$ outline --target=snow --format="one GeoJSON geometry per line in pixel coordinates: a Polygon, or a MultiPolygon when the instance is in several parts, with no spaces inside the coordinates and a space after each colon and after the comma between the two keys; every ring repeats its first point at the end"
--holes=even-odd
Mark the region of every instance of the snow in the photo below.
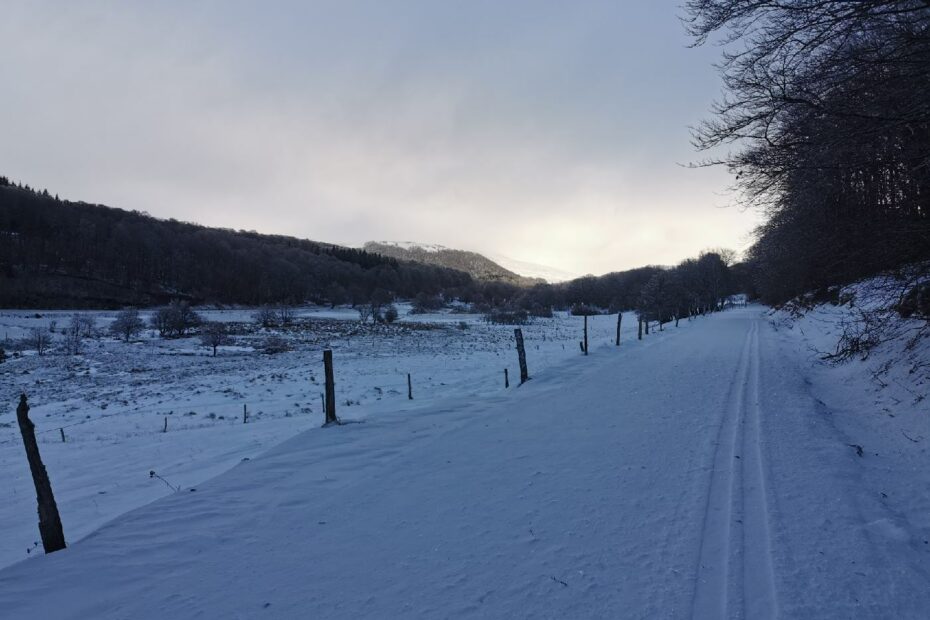
{"type": "Polygon", "coordinates": [[[413,250],[418,249],[427,252],[439,252],[451,249],[443,245],[422,243],[410,241],[378,241],[377,244],[395,247],[406,250],[413,250]]]}
{"type": "MultiPolygon", "coordinates": [[[[142,431],[134,444],[126,436],[76,441],[83,458],[57,462],[70,444],[42,443],[55,491],[65,496],[76,475],[67,469],[104,453],[106,442],[115,453],[110,466],[134,471],[135,485],[150,484],[162,497],[99,526],[83,540],[74,533],[79,515],[61,510],[71,547],[0,570],[0,608],[11,618],[329,618],[433,617],[925,618],[930,607],[930,515],[926,466],[927,419],[920,400],[898,403],[892,417],[875,405],[884,402],[886,390],[865,379],[869,367],[858,362],[839,367],[822,364],[813,350],[843,311],[788,320],[754,305],[667,327],[635,341],[635,321],[624,318],[624,343],[618,348],[609,344],[615,317],[596,317],[591,356],[580,356],[576,322],[565,316],[525,328],[532,381],[505,391],[493,378],[505,363],[514,369],[506,328],[411,330],[402,337],[352,335],[336,359],[361,359],[337,367],[337,388],[360,395],[364,403],[339,410],[345,419],[359,423],[319,429],[320,413],[294,413],[292,433],[307,429],[265,451],[256,445],[247,455],[233,434],[288,422],[273,415],[253,426],[233,424],[167,434],[142,431]],[[137,479],[150,468],[134,455],[143,444],[226,442],[237,465],[191,489],[172,492],[159,482],[137,479]],[[365,397],[374,370],[420,362],[419,372],[433,372],[443,381],[425,386],[422,399],[365,397]]],[[[300,390],[309,372],[319,373],[315,347],[290,359],[248,357],[239,366],[224,366],[219,374],[245,384],[252,377],[291,370],[302,379],[286,377],[268,398],[300,390]]],[[[170,398],[192,398],[185,373],[199,373],[207,360],[194,357],[173,379],[170,398]]],[[[2,452],[15,487],[26,469],[22,455],[2,452]]],[[[2,513],[5,534],[35,510],[2,513]]],[[[164,350],[150,363],[173,368],[175,355],[164,350]]],[[[89,488],[105,470],[87,474],[89,488]]]]}
{"type": "MultiPolygon", "coordinates": [[[[411,374],[416,405],[440,398],[472,399],[503,390],[503,371],[506,366],[514,383],[519,376],[513,345],[513,327],[486,325],[478,315],[447,312],[411,316],[409,303],[398,303],[401,319],[395,328],[360,328],[357,311],[346,307],[311,307],[295,309],[296,318],[307,323],[283,334],[296,350],[272,356],[259,353],[265,332],[236,336],[238,346],[220,346],[217,359],[195,338],[162,341],[149,332],[140,342],[129,344],[103,337],[88,342],[82,356],[25,354],[0,365],[0,463],[6,477],[0,501],[0,567],[32,556],[37,537],[32,481],[24,460],[14,413],[20,391],[27,393],[42,452],[55,486],[69,541],[80,540],[114,517],[164,496],[167,487],[148,476],[152,469],[176,485],[194,486],[298,433],[321,425],[322,349],[334,349],[339,416],[357,418],[408,407],[406,375],[411,374]],[[242,424],[243,404],[249,409],[249,424],[242,424]],[[65,431],[66,443],[61,442],[59,428],[65,431]],[[162,433],[167,416],[168,432],[162,433]]],[[[523,327],[531,373],[578,355],[582,319],[563,314],[523,327]]],[[[73,312],[40,310],[16,311],[0,311],[0,334],[16,340],[34,327],[67,326],[73,312]]],[[[251,323],[254,309],[199,310],[206,320],[251,323]]],[[[613,339],[616,315],[590,320],[592,345],[613,339]]],[[[103,330],[116,314],[111,312],[90,312],[103,330]]]]}

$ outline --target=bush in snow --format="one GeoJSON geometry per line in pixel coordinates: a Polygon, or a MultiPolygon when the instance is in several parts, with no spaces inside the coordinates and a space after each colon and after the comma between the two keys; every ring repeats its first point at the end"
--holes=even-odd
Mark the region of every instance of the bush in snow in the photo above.
{"type": "Polygon", "coordinates": [[[378,288],[373,291],[369,302],[370,310],[370,315],[374,322],[378,323],[384,321],[383,313],[385,309],[392,301],[393,297],[388,291],[378,288]]]}
{"type": "Polygon", "coordinates": [[[142,331],[144,327],[144,323],[139,314],[138,310],[134,308],[129,308],[118,313],[112,324],[108,327],[111,334],[122,338],[127,342],[142,331]]]}
{"type": "Polygon", "coordinates": [[[76,331],[80,338],[90,338],[94,337],[96,330],[96,320],[92,315],[86,314],[75,314],[71,316],[70,328],[76,331]]]}
{"type": "Polygon", "coordinates": [[[294,319],[294,315],[293,310],[290,306],[286,305],[281,305],[278,309],[278,317],[282,326],[287,326],[292,323],[294,319]]]}
{"type": "Polygon", "coordinates": [[[515,309],[505,309],[497,308],[490,311],[484,315],[485,321],[489,323],[509,325],[525,325],[529,323],[529,315],[525,310],[515,309]]]}
{"type": "Polygon", "coordinates": [[[930,282],[919,282],[907,291],[896,305],[896,309],[902,318],[923,318],[930,319],[930,282]]]}
{"type": "Polygon", "coordinates": [[[263,306],[253,314],[253,318],[256,323],[262,327],[267,328],[271,328],[277,326],[278,314],[269,306],[263,306]]]}
{"type": "Polygon", "coordinates": [[[286,352],[291,350],[290,343],[282,337],[275,335],[267,337],[262,344],[262,351],[266,354],[274,354],[286,352]]]}
{"type": "Polygon", "coordinates": [[[229,344],[231,340],[229,336],[226,324],[219,322],[207,322],[202,326],[200,339],[202,344],[208,347],[212,347],[214,358],[216,355],[218,346],[229,344]]]}
{"type": "Polygon", "coordinates": [[[386,323],[392,323],[397,320],[398,316],[399,316],[397,308],[394,304],[389,304],[384,313],[383,318],[386,323]]]}
{"type": "Polygon", "coordinates": [[[30,329],[29,334],[23,340],[24,348],[35,350],[38,355],[43,355],[50,344],[51,340],[50,334],[48,328],[36,327],[30,329]]]}
{"type": "Polygon", "coordinates": [[[64,337],[63,342],[63,350],[66,355],[77,355],[81,353],[82,349],[82,331],[77,327],[73,325],[65,329],[63,333],[64,337]]]}
{"type": "Polygon", "coordinates": [[[169,306],[158,310],[152,317],[152,326],[157,329],[162,337],[183,337],[191,330],[199,326],[202,322],[201,318],[189,305],[186,301],[173,300],[169,306]]]}
{"type": "Polygon", "coordinates": [[[438,295],[430,295],[420,292],[414,300],[411,311],[412,314],[426,314],[443,308],[444,304],[442,297],[438,295]]]}

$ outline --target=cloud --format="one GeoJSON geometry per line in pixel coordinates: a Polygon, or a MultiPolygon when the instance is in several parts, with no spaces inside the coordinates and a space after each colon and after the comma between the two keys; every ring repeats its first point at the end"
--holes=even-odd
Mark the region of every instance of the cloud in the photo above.
{"type": "Polygon", "coordinates": [[[686,49],[670,2],[630,8],[613,3],[436,3],[332,2],[281,4],[182,3],[12,4],[1,27],[3,84],[0,111],[9,122],[0,151],[2,172],[67,196],[213,225],[290,234],[354,245],[370,239],[413,239],[501,254],[580,272],[602,272],[650,263],[672,263],[710,245],[743,246],[755,216],[718,208],[727,179],[722,171],[689,171],[676,164],[691,158],[686,125],[699,119],[717,88],[706,54],[686,49]]]}

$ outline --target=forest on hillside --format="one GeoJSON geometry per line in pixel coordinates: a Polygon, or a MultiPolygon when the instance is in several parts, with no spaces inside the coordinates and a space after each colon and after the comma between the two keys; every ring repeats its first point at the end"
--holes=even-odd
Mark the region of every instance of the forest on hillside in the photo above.
{"type": "Polygon", "coordinates": [[[555,308],[572,308],[582,313],[635,309],[660,320],[718,307],[726,296],[744,288],[742,266],[734,265],[731,251],[708,251],[673,268],[650,266],[598,276],[586,276],[566,283],[523,286],[495,278],[481,281],[459,270],[392,258],[377,253],[288,237],[212,228],[81,202],[71,202],[0,176],[0,294],[0,307],[63,307],[106,308],[163,305],[174,299],[195,303],[258,305],[282,303],[364,304],[373,299],[415,298],[419,308],[437,308],[455,299],[481,311],[500,310],[512,317],[546,316],[555,308]]]}
{"type": "Polygon", "coordinates": [[[765,303],[780,303],[807,292],[849,282],[887,270],[908,269],[904,287],[928,279],[930,251],[930,2],[923,0],[881,0],[784,2],[773,0],[688,0],[688,27],[697,44],[722,39],[727,45],[721,68],[726,94],[694,136],[698,147],[710,153],[728,152],[703,163],[729,167],[749,207],[760,208],[767,216],[748,255],[754,290],[765,303]]]}

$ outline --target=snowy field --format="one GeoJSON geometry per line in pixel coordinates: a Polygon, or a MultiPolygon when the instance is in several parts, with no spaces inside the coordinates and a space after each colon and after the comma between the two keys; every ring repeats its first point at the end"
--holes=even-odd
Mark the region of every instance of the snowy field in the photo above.
{"type": "MultiPolygon", "coordinates": [[[[169,387],[189,404],[173,407],[168,433],[159,433],[164,415],[123,410],[126,427],[118,435],[55,440],[56,422],[45,423],[43,445],[71,547],[0,569],[0,610],[14,618],[439,618],[864,618],[925,619],[930,608],[930,468],[926,467],[930,427],[920,363],[927,359],[926,341],[906,351],[906,340],[889,340],[862,359],[836,367],[822,360],[856,312],[852,306],[822,306],[801,316],[750,306],[683,323],[636,342],[633,321],[625,318],[624,346],[609,346],[616,317],[595,317],[590,357],[578,353],[580,319],[561,317],[526,327],[532,382],[505,391],[498,379],[504,363],[515,372],[509,328],[474,325],[462,331],[448,315],[391,335],[329,335],[337,360],[337,384],[360,403],[339,410],[358,424],[319,429],[317,377],[320,341],[281,358],[248,357],[244,346],[213,361],[191,343],[143,344],[150,368],[176,368],[169,387]],[[242,384],[269,395],[253,428],[233,419],[181,422],[178,412],[223,405],[238,413],[240,402],[221,390],[242,384]],[[115,514],[150,501],[107,522],[79,541],[77,518],[94,519],[93,501],[115,514]],[[408,371],[429,378],[408,402],[404,389],[384,389],[408,371]],[[152,467],[183,488],[176,493],[146,475],[152,467]],[[201,370],[229,362],[226,373],[201,370]],[[208,469],[226,472],[204,481],[208,469]]],[[[20,445],[3,456],[17,490],[3,508],[4,530],[34,540],[35,513],[20,445]]],[[[168,391],[138,386],[140,407],[166,407],[168,391]]],[[[50,370],[35,370],[47,379],[36,386],[62,398],[70,392],[50,370]]],[[[29,360],[17,360],[3,378],[22,382],[29,360]]],[[[94,404],[95,392],[74,381],[74,393],[94,404]]],[[[907,320],[904,332],[923,324],[907,320]]]]}
{"type": "MultiPolygon", "coordinates": [[[[503,368],[508,368],[513,387],[520,381],[512,327],[488,325],[477,315],[450,313],[408,316],[409,306],[400,305],[402,319],[393,326],[360,325],[357,312],[348,308],[306,308],[297,310],[295,324],[285,330],[262,330],[253,325],[252,310],[203,311],[204,319],[239,325],[233,346],[220,347],[217,357],[196,338],[160,339],[152,332],[129,344],[104,336],[85,341],[83,354],[71,357],[54,351],[41,356],[29,351],[0,365],[0,464],[6,481],[0,492],[0,567],[32,556],[38,540],[35,513],[35,495],[14,416],[20,392],[27,393],[42,453],[52,481],[69,542],[75,542],[118,515],[171,493],[166,483],[148,475],[153,470],[174,486],[192,487],[302,431],[318,428],[323,420],[321,397],[323,390],[322,349],[334,349],[338,415],[344,419],[359,419],[418,408],[436,400],[478,399],[504,391],[503,368]],[[261,353],[262,342],[271,334],[282,334],[294,350],[273,355],[261,353]],[[408,400],[406,373],[412,376],[414,401],[408,400]],[[243,424],[243,405],[248,409],[248,424],[243,424]]],[[[531,374],[580,354],[581,318],[562,315],[523,326],[531,374]]],[[[26,335],[31,327],[47,327],[54,321],[58,333],[68,325],[73,312],[39,311],[0,311],[0,338],[14,340],[26,335]]],[[[590,349],[614,342],[615,315],[589,318],[590,349]]],[[[92,312],[98,330],[104,334],[115,313],[92,312]]],[[[635,338],[635,318],[625,316],[624,339],[635,338]]]]}

